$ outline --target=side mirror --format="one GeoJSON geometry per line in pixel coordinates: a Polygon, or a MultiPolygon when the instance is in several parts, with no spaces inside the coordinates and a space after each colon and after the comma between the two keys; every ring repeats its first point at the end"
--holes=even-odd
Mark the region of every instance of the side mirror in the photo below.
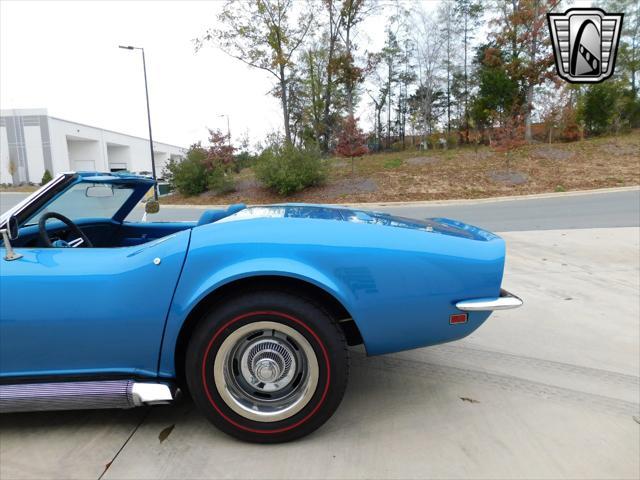
{"type": "Polygon", "coordinates": [[[11,240],[15,240],[18,238],[19,234],[19,227],[17,219],[15,215],[11,215],[8,220],[7,223],[7,228],[8,238],[11,240]]]}
{"type": "Polygon", "coordinates": [[[146,202],[145,207],[145,213],[148,214],[153,214],[158,213],[160,209],[160,205],[158,201],[151,199],[150,199],[146,202]]]}
{"type": "Polygon", "coordinates": [[[6,250],[6,254],[3,260],[10,261],[22,258],[22,255],[15,252],[12,247],[11,240],[17,239],[19,234],[19,227],[17,219],[14,215],[11,215],[7,221],[6,228],[0,230],[0,234],[6,250]]]}

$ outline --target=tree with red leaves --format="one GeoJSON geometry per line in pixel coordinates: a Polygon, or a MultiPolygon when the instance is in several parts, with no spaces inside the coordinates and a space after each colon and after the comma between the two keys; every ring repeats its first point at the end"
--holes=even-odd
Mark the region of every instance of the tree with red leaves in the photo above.
{"type": "Polygon", "coordinates": [[[491,147],[495,152],[504,154],[506,169],[510,172],[512,152],[527,143],[523,134],[525,129],[522,115],[518,114],[514,114],[507,117],[500,127],[494,128],[491,143],[491,147]]]}
{"type": "Polygon", "coordinates": [[[210,138],[209,139],[210,146],[207,150],[207,155],[206,166],[210,169],[220,166],[226,169],[233,166],[235,149],[231,144],[228,134],[224,134],[218,129],[215,130],[209,129],[210,138]]]}
{"type": "Polygon", "coordinates": [[[351,158],[352,162],[352,174],[354,171],[354,160],[356,157],[360,157],[368,153],[369,150],[366,144],[366,136],[358,126],[358,119],[351,115],[350,115],[343,121],[341,130],[338,137],[338,142],[334,151],[341,156],[351,158]]]}
{"type": "Polygon", "coordinates": [[[210,145],[207,151],[207,155],[204,163],[207,179],[207,185],[209,189],[218,193],[222,193],[234,190],[234,183],[232,173],[235,163],[235,149],[231,144],[230,139],[228,134],[224,134],[219,130],[210,130],[209,131],[210,136],[209,141],[210,145]]]}

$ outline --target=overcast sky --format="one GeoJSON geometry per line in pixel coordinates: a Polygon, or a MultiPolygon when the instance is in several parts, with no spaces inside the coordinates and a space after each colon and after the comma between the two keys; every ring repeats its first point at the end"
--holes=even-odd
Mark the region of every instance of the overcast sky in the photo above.
{"type": "Polygon", "coordinates": [[[195,54],[192,39],[215,23],[216,14],[222,6],[222,1],[68,1],[0,1],[0,105],[1,109],[22,108],[47,108],[50,115],[135,135],[147,137],[147,126],[140,52],[117,49],[118,44],[145,46],[154,140],[184,146],[206,137],[206,127],[226,128],[226,118],[219,115],[229,114],[233,138],[237,138],[248,129],[252,143],[281,128],[281,115],[278,100],[268,94],[272,83],[268,73],[253,69],[228,56],[212,45],[195,54]]]}
{"type": "MultiPolygon", "coordinates": [[[[236,139],[247,129],[253,144],[269,132],[280,129],[282,123],[278,101],[270,95],[271,81],[268,73],[253,69],[228,56],[212,45],[194,54],[192,39],[213,25],[222,1],[16,1],[0,0],[0,105],[1,109],[24,108],[48,108],[49,115],[144,137],[147,133],[144,87],[140,52],[117,49],[118,44],[144,46],[146,55],[154,140],[184,146],[206,138],[206,127],[226,129],[225,113],[230,116],[232,136],[236,139]]],[[[384,42],[384,17],[379,17],[367,22],[361,43],[374,50],[384,42]]],[[[438,2],[424,1],[425,8],[433,10],[438,2]]]]}

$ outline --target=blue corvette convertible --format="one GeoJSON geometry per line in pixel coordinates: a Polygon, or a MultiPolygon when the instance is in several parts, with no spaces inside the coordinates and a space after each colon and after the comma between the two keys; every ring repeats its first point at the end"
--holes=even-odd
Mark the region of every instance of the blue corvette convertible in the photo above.
{"type": "Polygon", "coordinates": [[[348,379],[348,345],[363,344],[369,356],[448,342],[465,337],[479,327],[493,310],[518,307],[523,301],[501,289],[505,252],[504,240],[491,233],[450,219],[415,220],[343,207],[292,204],[252,207],[237,204],[225,210],[205,210],[198,222],[142,222],[136,207],[153,185],[152,179],[126,174],[85,172],[62,174],[0,217],[3,241],[0,256],[0,412],[66,409],[123,408],[172,402],[179,390],[188,391],[203,414],[222,430],[241,439],[257,442],[279,442],[298,438],[318,428],[332,415],[342,399],[348,379]]]}

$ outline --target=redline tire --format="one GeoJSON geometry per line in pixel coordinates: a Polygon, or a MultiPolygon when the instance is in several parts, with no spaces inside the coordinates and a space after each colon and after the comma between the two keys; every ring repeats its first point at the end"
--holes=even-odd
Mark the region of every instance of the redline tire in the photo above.
{"type": "Polygon", "coordinates": [[[259,443],[277,443],[297,439],[314,431],[330,418],[342,400],[348,379],[348,353],[342,329],[320,306],[309,300],[289,293],[264,291],[238,296],[215,308],[203,317],[190,340],[186,351],[185,375],[189,389],[196,405],[213,424],[221,430],[242,440],[259,443]]]}

